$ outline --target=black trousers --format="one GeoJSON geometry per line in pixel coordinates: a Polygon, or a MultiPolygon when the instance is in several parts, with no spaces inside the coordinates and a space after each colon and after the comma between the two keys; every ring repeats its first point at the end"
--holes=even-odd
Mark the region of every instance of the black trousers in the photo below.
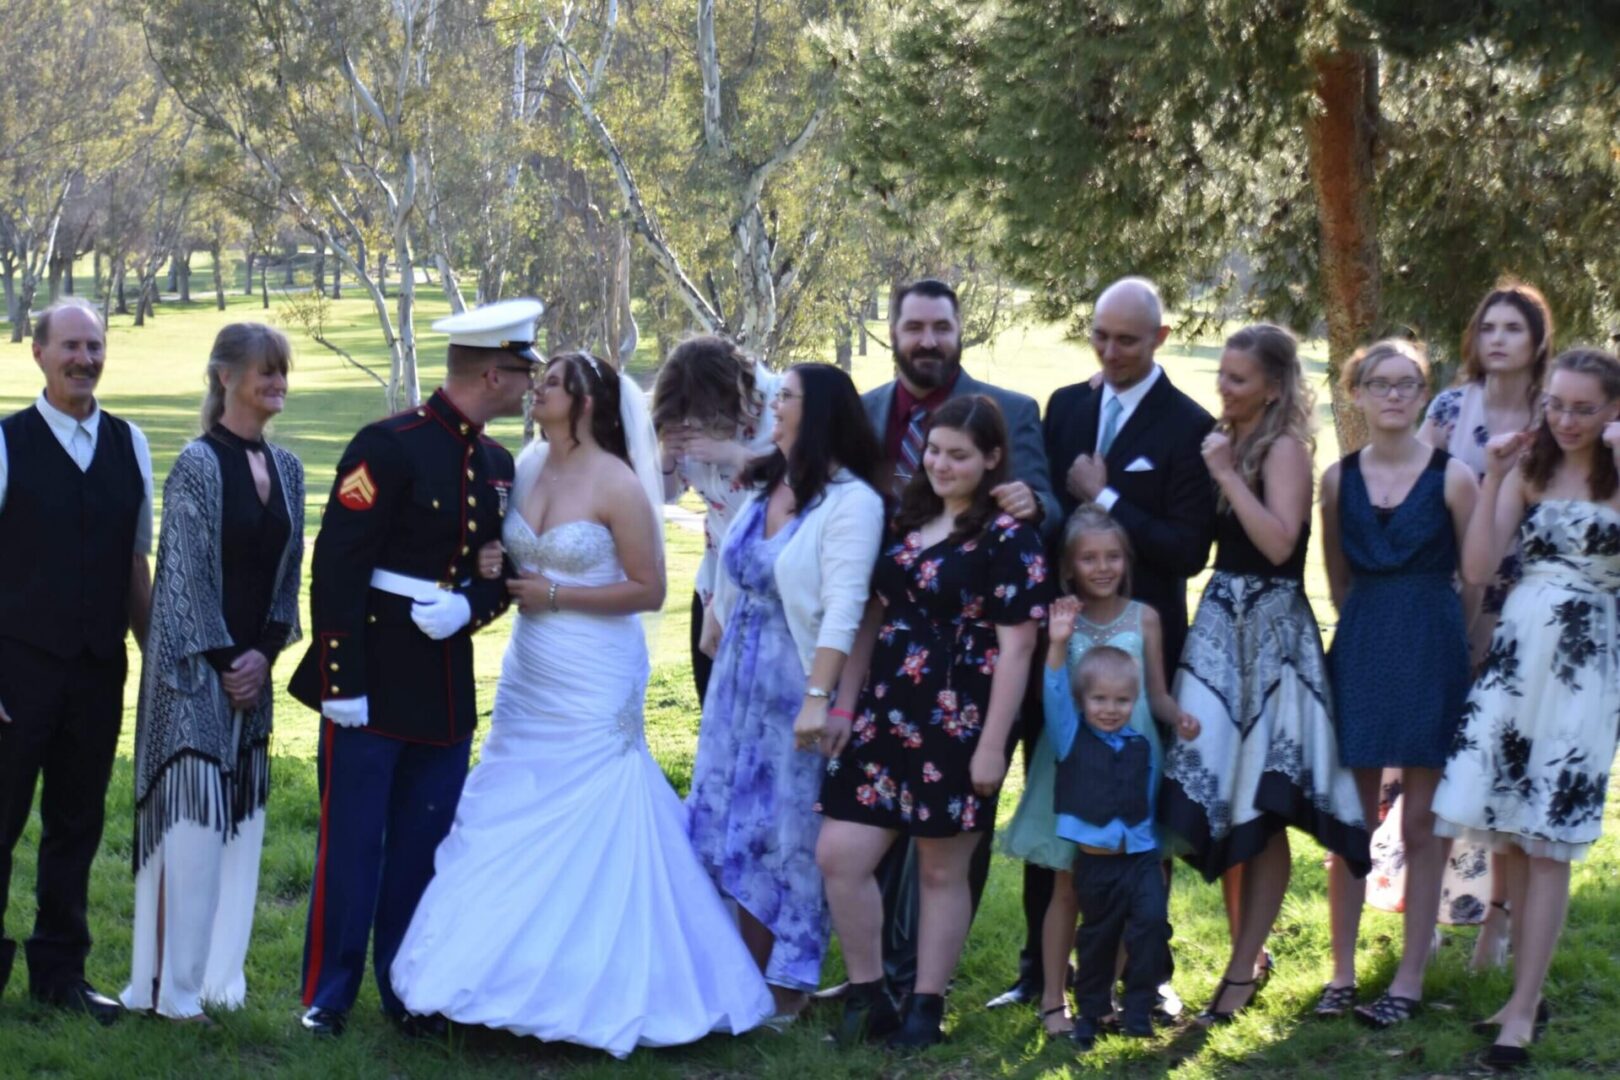
{"type": "Polygon", "coordinates": [[[714,661],[699,650],[699,642],[701,638],[704,618],[704,607],[700,595],[694,590],[692,601],[690,629],[690,649],[692,670],[700,708],[704,700],[714,661]]]}
{"type": "Polygon", "coordinates": [[[13,852],[29,817],[36,784],[42,777],[40,806],[42,822],[36,881],[37,913],[33,932],[25,946],[31,992],[48,997],[81,981],[91,941],[87,917],[87,896],[90,870],[102,836],[106,793],[119,737],[127,663],[123,654],[105,661],[87,654],[69,661],[9,638],[0,637],[0,700],[12,722],[0,725],[0,954],[0,969],[4,969],[16,945],[4,936],[4,916],[10,882],[13,852]]]}
{"type": "Polygon", "coordinates": [[[1082,921],[1076,935],[1077,966],[1075,981],[1076,1016],[1099,1019],[1112,1011],[1110,992],[1114,982],[1116,958],[1122,940],[1125,948],[1123,1011],[1127,1016],[1148,1017],[1156,1002],[1157,987],[1169,977],[1171,929],[1168,918],[1168,894],[1158,852],[1101,856],[1080,852],[1072,872],[1082,921]]]}

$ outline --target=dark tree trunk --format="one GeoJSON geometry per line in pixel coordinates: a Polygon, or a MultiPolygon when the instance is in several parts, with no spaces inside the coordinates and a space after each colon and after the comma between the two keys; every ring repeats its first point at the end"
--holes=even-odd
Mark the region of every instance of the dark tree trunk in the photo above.
{"type": "Polygon", "coordinates": [[[245,247],[244,251],[245,257],[244,296],[252,296],[254,287],[255,252],[251,249],[245,247]]]}
{"type": "Polygon", "coordinates": [[[290,244],[286,246],[283,281],[283,285],[289,288],[295,286],[295,263],[298,250],[296,244],[290,244]]]}
{"type": "Polygon", "coordinates": [[[210,248],[214,276],[216,309],[220,311],[226,310],[226,299],[223,279],[222,246],[216,241],[210,248]]]}
{"type": "Polygon", "coordinates": [[[387,286],[387,252],[379,252],[377,259],[377,265],[378,269],[377,280],[381,296],[386,299],[388,295],[387,286]]]}
{"type": "Polygon", "coordinates": [[[37,286],[35,279],[25,271],[18,297],[16,314],[12,321],[11,338],[12,343],[19,343],[32,335],[31,310],[37,286]]]}
{"type": "Polygon", "coordinates": [[[864,316],[858,320],[857,325],[858,332],[857,339],[857,354],[862,357],[868,356],[869,336],[866,320],[864,316]]]}
{"type": "Polygon", "coordinates": [[[266,257],[260,257],[260,273],[262,308],[268,310],[270,306],[268,291],[268,272],[270,260],[266,257]]]}
{"type": "Polygon", "coordinates": [[[852,329],[847,323],[839,322],[836,331],[836,364],[842,370],[849,373],[852,369],[852,329]]]}
{"type": "Polygon", "coordinates": [[[102,253],[99,247],[93,251],[93,288],[97,290],[102,289],[102,253]]]}
{"type": "Polygon", "coordinates": [[[61,286],[63,271],[63,254],[59,249],[51,254],[48,270],[48,296],[54,302],[61,294],[61,286]]]}
{"type": "Polygon", "coordinates": [[[63,281],[64,289],[64,295],[71,296],[76,295],[75,277],[74,268],[74,260],[71,256],[65,264],[63,281]]]}
{"type": "Polygon", "coordinates": [[[172,293],[177,292],[179,288],[179,272],[180,264],[178,247],[172,251],[168,262],[166,290],[172,293]]]}
{"type": "Polygon", "coordinates": [[[175,261],[178,272],[179,299],[181,303],[189,304],[192,298],[190,289],[191,275],[191,267],[190,263],[191,253],[189,248],[181,248],[176,250],[175,261]]]}
{"type": "Polygon", "coordinates": [[[1317,55],[1312,59],[1318,108],[1307,123],[1311,175],[1317,199],[1322,282],[1329,343],[1328,374],[1340,454],[1348,454],[1366,442],[1365,423],[1360,413],[1338,387],[1338,370],[1377,327],[1380,308],[1380,266],[1376,213],[1373,196],[1375,144],[1379,117],[1377,53],[1341,50],[1317,55]]]}
{"type": "Polygon", "coordinates": [[[325,293],[325,283],[326,246],[323,240],[317,239],[315,247],[314,274],[313,286],[317,293],[325,293]]]}
{"type": "Polygon", "coordinates": [[[126,290],[126,271],[120,259],[114,270],[114,290],[116,298],[115,314],[128,315],[129,311],[128,300],[126,290]]]}
{"type": "Polygon", "coordinates": [[[330,298],[336,300],[340,300],[342,296],[341,276],[342,266],[341,260],[334,260],[332,268],[332,280],[330,298]]]}

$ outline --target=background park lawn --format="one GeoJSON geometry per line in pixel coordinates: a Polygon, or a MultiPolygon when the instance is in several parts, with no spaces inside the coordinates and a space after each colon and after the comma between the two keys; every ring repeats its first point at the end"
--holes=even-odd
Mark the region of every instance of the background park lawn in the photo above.
{"type": "MultiPolygon", "coordinates": [[[[951,997],[946,1044],[916,1058],[893,1058],[871,1050],[840,1053],[822,1042],[831,1013],[812,1011],[788,1033],[711,1038],[694,1047],[639,1052],[622,1064],[599,1053],[483,1032],[459,1032],[452,1046],[407,1043],[383,1021],[369,981],[343,1040],[317,1043],[299,1031],[298,981],[317,809],[314,773],[315,717],[279,692],[275,771],[245,1009],[204,1030],[131,1017],[110,1031],[31,1003],[21,960],[0,1008],[0,1075],[93,1077],[282,1075],[394,1077],[567,1075],[702,1076],[1065,1076],[1095,1073],[1187,1076],[1376,1076],[1469,1075],[1481,1042],[1466,1025],[1496,1008],[1509,989],[1506,974],[1470,975],[1465,967],[1474,931],[1448,929],[1429,978],[1427,1014],[1392,1033],[1374,1034],[1347,1022],[1318,1023],[1307,1015],[1329,966],[1322,851],[1295,835],[1294,882],[1271,942],[1278,974],[1237,1024],[1207,1035],[1184,1023],[1150,1043],[1109,1040],[1081,1059],[1063,1042],[1045,1046],[1032,1010],[985,1011],[981,1004],[1010,981],[1022,936],[1019,866],[999,855],[951,997]]],[[[1609,1075],[1620,1069],[1620,927],[1620,849],[1609,836],[1574,871],[1569,923],[1549,981],[1555,1023],[1534,1054],[1541,1075],[1609,1075]]],[[[196,432],[203,360],[215,330],[227,320],[264,317],[257,299],[236,296],[228,311],[164,304],[144,329],[115,317],[101,399],[109,409],[139,423],[151,438],[158,486],[181,445],[196,432]]],[[[382,395],[365,376],[297,333],[290,403],[273,436],[302,457],[309,477],[309,542],[342,447],[357,428],[382,413],[382,395]]],[[[700,714],[686,665],[687,607],[702,540],[689,519],[668,525],[670,586],[647,708],[647,740],[675,786],[685,792],[700,714]]],[[[88,975],[103,992],[117,993],[127,976],[133,903],[130,868],[131,768],[138,655],[133,646],[120,760],[108,795],[108,831],[94,869],[90,906],[96,943],[88,975]]],[[[1094,370],[1089,352],[1052,326],[1015,327],[966,357],[974,375],[1045,399],[1051,391],[1094,370]]],[[[1218,891],[1182,868],[1172,898],[1178,988],[1193,1012],[1207,1000],[1224,962],[1226,935],[1218,891]]],[[[1401,930],[1397,916],[1367,912],[1358,972],[1366,997],[1381,990],[1393,972],[1401,930]]],[[[334,301],[330,337],[362,359],[386,369],[386,354],[366,300],[334,301]]],[[[1211,407],[1218,344],[1175,342],[1159,354],[1172,380],[1211,407]]],[[[0,344],[0,416],[30,403],[42,384],[26,345],[0,344]]],[[[32,924],[37,815],[16,852],[6,927],[20,939],[32,924]]],[[[507,630],[504,624],[481,635],[478,659],[480,709],[488,714],[507,630]]],[[[419,312],[424,394],[433,387],[441,347],[425,326],[446,309],[438,293],[427,290],[419,312]]],[[[855,361],[855,379],[863,389],[891,377],[886,351],[855,361]]],[[[1327,635],[1334,617],[1315,556],[1307,587],[1327,635]]],[[[1322,388],[1320,468],[1337,455],[1322,388]]],[[[494,425],[492,435],[514,449],[522,438],[518,420],[494,425]]],[[[303,648],[289,648],[275,674],[282,688],[303,648]]],[[[1022,780],[1016,764],[1001,809],[1011,814],[1022,780]]],[[[645,349],[632,366],[645,375],[656,359],[645,349]]],[[[547,882],[513,880],[510,888],[543,892],[547,882]]],[[[836,953],[825,981],[841,978],[836,953]]],[[[1309,352],[1320,375],[1322,349],[1309,352]]]]}

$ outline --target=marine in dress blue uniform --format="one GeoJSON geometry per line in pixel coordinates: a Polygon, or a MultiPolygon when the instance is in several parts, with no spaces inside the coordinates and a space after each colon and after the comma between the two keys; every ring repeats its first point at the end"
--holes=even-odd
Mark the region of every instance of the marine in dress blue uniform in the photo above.
{"type": "Polygon", "coordinates": [[[303,970],[304,1027],[316,1034],[340,1034],[362,983],[369,938],[383,1011],[408,1028],[414,1025],[389,984],[391,962],[432,872],[435,849],[450,829],[465,777],[476,716],[472,635],[502,614],[510,602],[504,579],[483,579],[475,572],[480,547],[499,538],[515,468],[511,454],[483,433],[482,419],[518,413],[539,358],[531,348],[539,301],[521,300],[493,304],[433,324],[450,335],[451,379],[419,407],[369,425],[357,434],[343,454],[315,544],[311,582],[311,644],[289,687],[295,699],[322,713],[318,763],[321,810],[303,970]]]}

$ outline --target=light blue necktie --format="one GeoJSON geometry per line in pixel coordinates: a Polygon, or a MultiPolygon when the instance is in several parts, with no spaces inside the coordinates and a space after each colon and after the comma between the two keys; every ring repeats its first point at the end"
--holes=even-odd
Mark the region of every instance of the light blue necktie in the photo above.
{"type": "Polygon", "coordinates": [[[1117,395],[1108,399],[1103,408],[1103,426],[1097,445],[1097,457],[1105,457],[1114,441],[1118,430],[1120,416],[1124,408],[1117,395]]]}

